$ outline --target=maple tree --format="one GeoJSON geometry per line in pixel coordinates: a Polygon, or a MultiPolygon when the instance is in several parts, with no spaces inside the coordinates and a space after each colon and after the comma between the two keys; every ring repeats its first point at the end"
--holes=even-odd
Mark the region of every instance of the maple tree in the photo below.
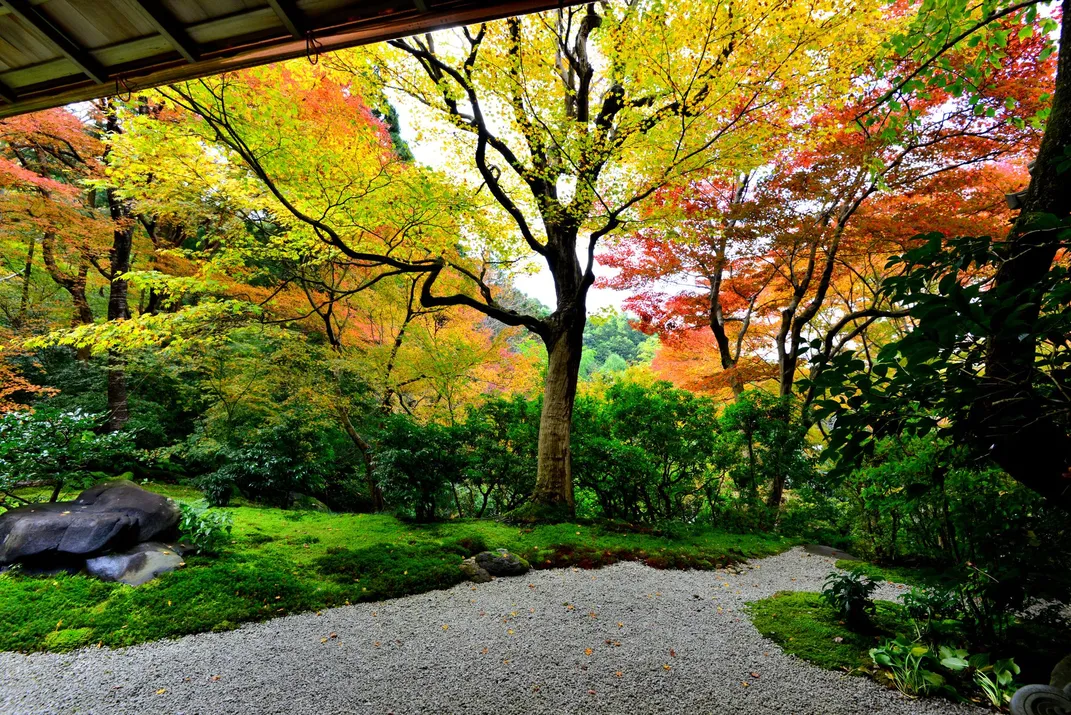
{"type": "Polygon", "coordinates": [[[378,62],[388,87],[437,112],[439,121],[426,130],[445,130],[461,166],[474,170],[480,187],[486,186],[515,237],[520,240],[520,255],[544,261],[554,279],[556,302],[551,315],[500,314],[490,290],[482,290],[484,303],[476,307],[507,323],[522,325],[541,338],[548,352],[534,507],[570,514],[574,504],[569,445],[588,294],[594,282],[595,254],[599,241],[630,220],[635,209],[664,186],[716,163],[748,169],[757,162],[754,146],[778,131],[768,121],[771,106],[808,106],[819,92],[837,86],[843,68],[867,51],[868,24],[878,19],[872,8],[850,8],[837,3],[802,5],[782,2],[730,8],[717,5],[675,8],[656,3],[589,4],[588,6],[463,29],[448,41],[430,36],[389,42],[398,52],[378,62]],[[806,78],[820,66],[828,82],[820,88],[806,78]]]}
{"type": "Polygon", "coordinates": [[[697,337],[682,338],[683,331],[710,330],[723,373],[692,377],[692,385],[727,383],[738,396],[747,381],[776,377],[780,394],[791,395],[803,353],[813,349],[820,365],[834,350],[862,337],[875,322],[898,316],[876,301],[887,258],[906,249],[915,235],[931,232],[999,234],[1011,216],[1003,201],[1025,174],[1021,168],[1036,146],[1041,132],[1024,122],[1042,109],[1051,81],[1052,62],[1041,61],[1046,43],[1039,37],[1010,38],[1006,62],[982,75],[987,88],[970,102],[943,91],[885,113],[878,122],[861,125],[854,120],[873,95],[885,92],[880,81],[861,101],[828,109],[807,119],[796,136],[804,139],[773,156],[761,173],[711,177],[666,191],[650,214],[651,225],[617,241],[599,260],[619,271],[604,282],[609,286],[634,292],[627,302],[649,330],[661,332],[668,350],[679,352],[683,342],[696,345],[697,337]],[[767,367],[770,353],[776,354],[776,374],[767,367]],[[666,284],[680,286],[679,292],[666,292],[666,284]],[[810,341],[817,338],[823,347],[816,351],[810,341]]]}
{"type": "MultiPolygon", "coordinates": [[[[1067,505],[1071,490],[1068,479],[1071,441],[1062,404],[1066,386],[1059,367],[1064,362],[1065,253],[1071,207],[1066,189],[1067,147],[1071,142],[1071,52],[1068,47],[1071,4],[1065,1],[1055,15],[1041,21],[1045,48],[1041,57],[1054,53],[1053,32],[1058,26],[1062,32],[1051,104],[1039,113],[1046,126],[1025,190],[1009,197],[1019,212],[1007,234],[991,242],[982,236],[944,242],[937,237],[899,260],[905,271],[886,291],[918,316],[919,327],[884,350],[877,381],[865,373],[857,383],[859,394],[851,396],[827,382],[823,387],[837,397],[823,411],[856,413],[875,421],[854,439],[849,432],[853,418],[845,419],[833,442],[843,456],[852,456],[845,444],[862,444],[872,451],[876,437],[889,427],[879,413],[894,414],[917,435],[948,431],[1054,505],[1067,505]],[[913,418],[890,406],[890,398],[907,394],[921,396],[913,402],[920,413],[913,418]],[[935,377],[942,381],[941,394],[931,396],[935,377]],[[898,372],[886,373],[888,360],[898,360],[898,372]],[[939,411],[940,419],[926,416],[926,409],[939,411]]],[[[958,45],[982,46],[984,62],[1004,62],[1014,29],[999,26],[997,19],[1018,14],[1026,25],[1014,36],[1019,40],[1031,34],[1040,17],[1036,3],[1000,3],[984,8],[961,7],[951,2],[953,22],[931,37],[923,34],[938,22],[934,13],[949,10],[942,5],[931,8],[905,34],[894,37],[894,44],[916,48],[920,70],[904,76],[895,86],[917,93],[959,83],[962,73],[949,61],[958,45]]],[[[833,379],[855,380],[856,366],[845,360],[833,379]]],[[[966,75],[977,76],[977,66],[969,66],[966,75]]],[[[979,91],[969,87],[972,102],[979,91]]]]}

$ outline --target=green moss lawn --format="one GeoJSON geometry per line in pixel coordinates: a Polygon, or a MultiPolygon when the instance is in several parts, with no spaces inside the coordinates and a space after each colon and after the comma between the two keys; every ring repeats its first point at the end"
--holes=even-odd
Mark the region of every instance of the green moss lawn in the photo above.
{"type": "Polygon", "coordinates": [[[853,672],[872,666],[868,650],[896,634],[910,632],[910,625],[900,605],[887,601],[875,601],[876,611],[874,619],[875,634],[863,635],[850,631],[838,617],[836,613],[821,600],[820,594],[813,592],[779,592],[768,598],[748,604],[752,622],[761,634],[778,644],[785,651],[823,668],[853,672]]]}
{"type": "MultiPolygon", "coordinates": [[[[526,557],[536,569],[570,565],[594,567],[620,560],[642,560],[655,567],[712,569],[738,560],[775,554],[797,543],[777,536],[729,534],[708,529],[674,529],[670,532],[648,531],[644,533],[611,524],[562,524],[520,528],[493,521],[460,521],[424,526],[407,523],[388,515],[342,514],[279,510],[246,505],[228,508],[235,518],[231,544],[220,557],[190,556],[184,568],[136,588],[81,576],[30,577],[14,571],[0,574],[0,649],[21,651],[68,650],[86,645],[121,646],[193,633],[233,629],[242,623],[361,601],[389,598],[452,586],[462,580],[458,565],[463,558],[488,548],[508,548],[526,557]]],[[[200,495],[194,490],[148,485],[180,501],[195,501],[200,495]]]]}

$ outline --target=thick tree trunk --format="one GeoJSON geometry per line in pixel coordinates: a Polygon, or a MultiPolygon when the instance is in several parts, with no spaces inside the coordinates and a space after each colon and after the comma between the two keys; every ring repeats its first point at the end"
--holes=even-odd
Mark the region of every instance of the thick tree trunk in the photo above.
{"type": "Polygon", "coordinates": [[[583,344],[583,331],[586,318],[584,308],[570,312],[572,317],[567,326],[547,340],[548,362],[539,432],[537,479],[531,501],[534,506],[570,515],[574,512],[574,501],[570,447],[572,420],[583,344]]]}
{"type": "MultiPolygon", "coordinates": [[[[110,252],[110,287],[107,317],[109,321],[124,320],[130,317],[128,301],[128,284],[123,275],[130,270],[133,238],[133,228],[129,226],[121,226],[114,231],[112,248],[110,252]]],[[[108,409],[108,430],[117,431],[124,427],[129,418],[128,390],[124,359],[120,355],[113,353],[108,356],[107,399],[108,409]]],[[[125,207],[118,206],[119,200],[109,195],[109,200],[112,204],[113,219],[120,220],[127,214],[125,207]]]]}
{"type": "Polygon", "coordinates": [[[22,275],[22,283],[19,310],[16,319],[12,321],[14,330],[19,330],[24,324],[29,307],[30,289],[36,243],[36,238],[32,233],[28,239],[27,255],[24,269],[22,275]]]}
{"type": "MultiPolygon", "coordinates": [[[[994,333],[987,347],[986,366],[987,390],[979,409],[979,437],[994,459],[1009,475],[1053,502],[1071,508],[1071,436],[1043,408],[1041,399],[1033,390],[1036,338],[1023,339],[1018,328],[1001,329],[1007,316],[994,316],[994,333]]],[[[1022,210],[1008,238],[1006,253],[1010,258],[1003,263],[997,273],[994,290],[1019,298],[1015,302],[1018,318],[1028,323],[1036,322],[1040,311],[1040,283],[1051,267],[1061,243],[1059,230],[1036,230],[1030,225],[1038,214],[1051,214],[1066,220],[1071,213],[1071,172],[1057,169],[1071,143],[1071,0],[1062,0],[1062,29],[1056,82],[1051,111],[1022,210]]]]}

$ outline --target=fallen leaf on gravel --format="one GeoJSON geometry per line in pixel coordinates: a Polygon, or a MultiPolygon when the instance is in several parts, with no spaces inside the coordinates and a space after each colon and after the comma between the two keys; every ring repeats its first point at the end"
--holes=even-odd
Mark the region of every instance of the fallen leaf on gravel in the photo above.
{"type": "Polygon", "coordinates": [[[623,628],[624,624],[623,622],[618,622],[617,625],[619,628],[623,628]]]}
{"type": "Polygon", "coordinates": [[[449,626],[445,624],[442,626],[442,630],[446,631],[447,630],[449,629],[449,626]]]}
{"type": "Polygon", "coordinates": [[[530,589],[534,589],[535,587],[535,585],[530,583],[528,586],[530,589]]]}
{"type": "Polygon", "coordinates": [[[378,648],[381,645],[380,642],[376,641],[375,643],[374,641],[374,647],[378,648]]]}
{"type": "Polygon", "coordinates": [[[669,653],[671,657],[676,657],[676,654],[674,649],[670,649],[669,653]]]}
{"type": "Polygon", "coordinates": [[[321,641],[320,641],[322,644],[327,642],[328,639],[325,637],[326,638],[321,638],[321,641]]]}
{"type": "Polygon", "coordinates": [[[489,652],[489,648],[488,647],[484,647],[481,652],[482,654],[486,654],[489,652]]]}
{"type": "Polygon", "coordinates": [[[214,675],[209,678],[213,681],[219,681],[221,678],[221,676],[219,675],[214,675]]]}
{"type": "Polygon", "coordinates": [[[576,609],[575,608],[573,605],[572,605],[567,605],[566,608],[571,611],[576,609]]]}
{"type": "Polygon", "coordinates": [[[514,634],[514,630],[512,629],[508,629],[507,632],[508,635],[512,635],[514,634]]]}
{"type": "Polygon", "coordinates": [[[586,656],[590,656],[593,654],[593,650],[590,648],[585,648],[584,652],[586,656]]]}
{"type": "Polygon", "coordinates": [[[740,684],[744,687],[749,687],[749,683],[745,682],[743,682],[740,684]]]}
{"type": "Polygon", "coordinates": [[[750,674],[752,678],[756,678],[756,679],[760,677],[760,674],[756,672],[751,672],[750,674]]]}
{"type": "Polygon", "coordinates": [[[663,666],[664,670],[668,671],[671,670],[671,666],[667,664],[664,664],[663,666]]]}
{"type": "Polygon", "coordinates": [[[588,694],[592,695],[596,695],[598,693],[594,690],[589,689],[588,692],[588,694]]]}
{"type": "Polygon", "coordinates": [[[623,677],[623,673],[622,671],[618,671],[615,673],[616,677],[620,678],[623,677]]]}
{"type": "Polygon", "coordinates": [[[156,695],[161,695],[166,693],[167,692],[166,688],[161,688],[156,691],[156,695]]]}
{"type": "Polygon", "coordinates": [[[338,634],[336,632],[333,632],[329,633],[329,638],[331,638],[333,639],[338,637],[338,634]]]}

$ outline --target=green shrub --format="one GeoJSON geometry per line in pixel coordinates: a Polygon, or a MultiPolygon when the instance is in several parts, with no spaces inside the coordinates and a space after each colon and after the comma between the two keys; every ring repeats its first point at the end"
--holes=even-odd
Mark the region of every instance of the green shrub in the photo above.
{"type": "Polygon", "coordinates": [[[913,696],[925,695],[935,692],[945,686],[945,678],[937,672],[938,662],[929,647],[911,641],[903,637],[886,641],[882,646],[871,649],[870,655],[876,665],[888,672],[895,687],[906,695],[913,696]]]}
{"type": "Polygon", "coordinates": [[[458,429],[432,423],[422,425],[406,415],[395,415],[386,419],[374,458],[374,473],[388,504],[410,514],[419,522],[432,522],[447,506],[451,483],[461,482],[466,465],[464,455],[461,449],[458,429]]]}
{"type": "Polygon", "coordinates": [[[843,617],[849,628],[857,632],[862,632],[872,627],[871,617],[876,609],[871,595],[877,589],[877,584],[856,573],[843,573],[835,571],[827,576],[821,598],[843,617]]]}
{"type": "Polygon", "coordinates": [[[105,466],[114,471],[128,460],[133,450],[131,435],[125,432],[97,434],[105,419],[105,415],[84,412],[80,409],[62,411],[45,405],[32,412],[13,412],[0,415],[0,490],[8,493],[18,481],[40,481],[53,486],[50,500],[55,501],[64,485],[74,485],[83,488],[90,486],[89,471],[105,466]]]}
{"type": "Polygon", "coordinates": [[[229,540],[233,525],[233,516],[228,512],[208,508],[204,505],[194,505],[180,504],[181,514],[179,529],[181,533],[180,541],[192,545],[198,554],[219,554],[229,540]]]}

